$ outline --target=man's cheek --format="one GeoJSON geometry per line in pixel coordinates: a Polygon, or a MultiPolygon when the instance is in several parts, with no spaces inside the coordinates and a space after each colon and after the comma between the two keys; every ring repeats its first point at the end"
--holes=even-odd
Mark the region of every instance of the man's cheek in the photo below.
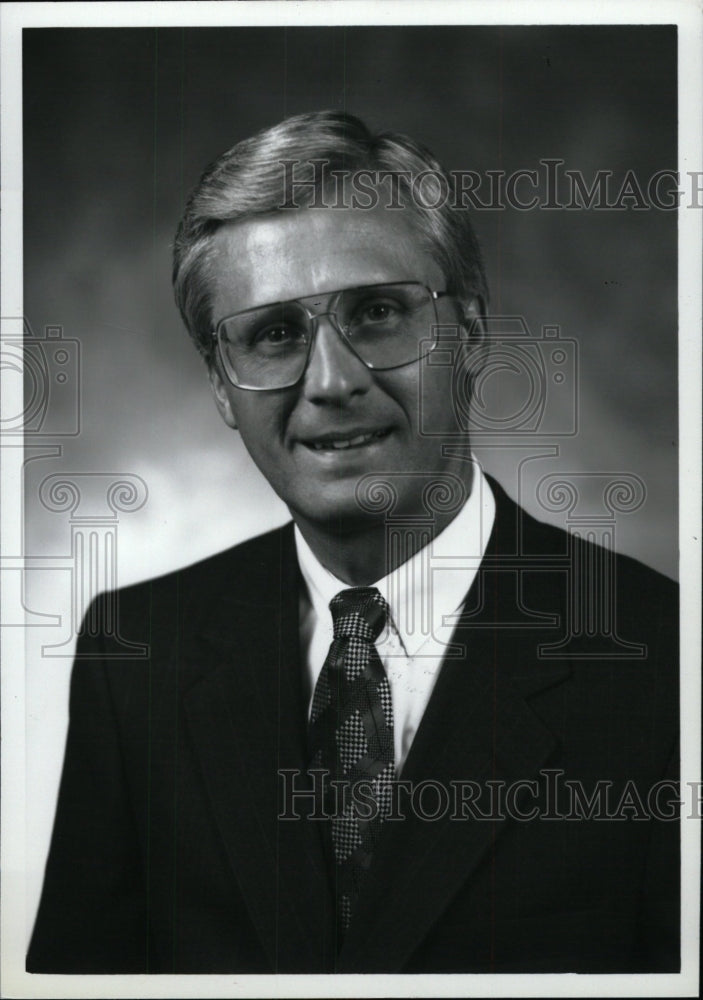
{"type": "Polygon", "coordinates": [[[426,443],[443,434],[454,435],[461,429],[455,406],[456,387],[452,368],[442,366],[442,369],[430,370],[422,384],[416,422],[416,430],[419,437],[426,443]]]}

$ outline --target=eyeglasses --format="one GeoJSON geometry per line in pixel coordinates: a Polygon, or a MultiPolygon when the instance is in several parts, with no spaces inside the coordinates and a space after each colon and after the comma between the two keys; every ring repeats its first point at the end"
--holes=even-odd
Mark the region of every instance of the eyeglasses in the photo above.
{"type": "Polygon", "coordinates": [[[218,346],[224,369],[232,384],[239,388],[258,391],[280,389],[293,386],[301,379],[308,363],[320,317],[328,316],[343,342],[368,369],[383,371],[404,366],[420,360],[436,347],[438,322],[436,300],[451,294],[445,291],[434,291],[417,281],[370,285],[259,306],[221,319],[211,333],[218,346]],[[315,312],[326,303],[328,307],[315,312]]]}

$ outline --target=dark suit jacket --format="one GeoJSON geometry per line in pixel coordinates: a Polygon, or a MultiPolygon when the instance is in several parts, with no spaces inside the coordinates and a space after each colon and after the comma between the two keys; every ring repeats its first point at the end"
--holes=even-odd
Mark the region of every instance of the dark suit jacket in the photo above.
{"type": "MultiPolygon", "coordinates": [[[[33,972],[146,972],[193,973],[674,971],[679,969],[679,823],[644,815],[637,802],[677,767],[677,601],[672,582],[627,557],[608,562],[602,551],[530,518],[493,483],[498,512],[489,547],[454,638],[458,656],[446,659],[401,778],[453,789],[472,780],[482,789],[482,817],[452,809],[435,819],[412,816],[386,823],[355,917],[340,948],[335,940],[333,906],[319,820],[281,820],[281,769],[306,769],[306,710],[302,693],[297,616],[299,581],[291,524],[181,571],[119,591],[119,630],[124,639],[149,645],[148,658],[127,658],[101,623],[99,606],[88,613],[72,677],[69,737],[44,890],[26,967],[33,972]],[[610,812],[630,790],[618,818],[573,813],[562,780],[580,781],[586,797],[611,788],[610,812]],[[602,598],[605,634],[589,638],[580,608],[584,595],[567,581],[604,578],[594,596],[602,598]],[[487,805],[488,780],[515,788],[512,817],[503,818],[487,805]],[[513,811],[528,813],[538,801],[541,818],[520,820],[513,811]]],[[[435,811],[429,792],[421,808],[435,811]]]]}

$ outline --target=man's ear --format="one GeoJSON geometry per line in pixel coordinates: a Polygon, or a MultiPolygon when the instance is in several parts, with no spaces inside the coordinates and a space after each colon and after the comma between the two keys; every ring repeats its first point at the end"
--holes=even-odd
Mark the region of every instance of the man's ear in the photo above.
{"type": "Polygon", "coordinates": [[[464,319],[464,327],[472,344],[478,346],[484,343],[487,336],[487,332],[485,318],[485,305],[480,297],[476,296],[469,300],[462,308],[464,319]]]}
{"type": "Polygon", "coordinates": [[[476,385],[487,362],[490,349],[484,302],[481,297],[476,296],[461,303],[462,315],[462,337],[460,369],[462,376],[466,403],[473,409],[476,385]]]}
{"type": "Polygon", "coordinates": [[[487,324],[486,319],[486,307],[481,297],[475,296],[462,306],[463,318],[463,326],[466,333],[466,345],[475,359],[473,367],[478,371],[482,368],[487,358],[489,349],[487,324]]]}
{"type": "Polygon", "coordinates": [[[209,368],[209,379],[218,411],[226,424],[233,429],[237,429],[237,423],[232,409],[230,400],[222,377],[214,362],[209,368]]]}

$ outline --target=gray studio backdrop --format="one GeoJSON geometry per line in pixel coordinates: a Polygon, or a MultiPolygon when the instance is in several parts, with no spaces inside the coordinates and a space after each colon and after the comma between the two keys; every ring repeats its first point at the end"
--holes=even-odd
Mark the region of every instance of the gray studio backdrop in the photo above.
{"type": "MultiPolygon", "coordinates": [[[[490,205],[490,171],[539,170],[540,198],[546,200],[544,160],[562,160],[561,170],[578,171],[590,187],[599,170],[612,171],[611,197],[631,170],[643,188],[656,172],[676,168],[676,29],[663,27],[459,27],[241,28],[222,29],[125,29],[29,30],[24,32],[25,315],[33,337],[71,340],[67,378],[54,392],[31,441],[59,443],[61,455],[36,452],[26,471],[26,553],[61,557],[70,549],[70,506],[40,500],[40,487],[50,475],[90,472],[139,476],[149,496],[119,510],[119,581],[126,582],[185,564],[288,518],[246,456],[238,437],[221,424],[210,398],[204,369],[186,337],[170,295],[170,246],[185,196],[207,162],[229,145],[287,115],[319,108],[346,109],[379,128],[406,131],[430,147],[449,170],[477,171],[484,179],[479,198],[490,205]]],[[[494,420],[493,437],[477,449],[486,468],[538,515],[565,525],[568,512],[540,508],[536,485],[549,473],[629,474],[646,491],[636,510],[617,514],[617,547],[674,577],[677,572],[677,356],[676,213],[656,206],[636,207],[636,196],[615,209],[485,208],[472,214],[487,258],[493,314],[522,318],[537,341],[550,326],[578,352],[578,372],[567,372],[575,389],[577,423],[571,436],[511,439],[494,420]]],[[[520,374],[507,368],[485,384],[490,404],[517,413],[526,390],[520,374]]],[[[548,431],[569,426],[571,400],[555,395],[548,431]]],[[[604,481],[582,476],[579,488],[597,517],[604,481]]],[[[33,600],[50,614],[53,586],[36,583],[33,600]]],[[[517,190],[523,201],[534,193],[527,182],[517,190]]],[[[96,485],[84,475],[82,492],[96,485]]]]}

